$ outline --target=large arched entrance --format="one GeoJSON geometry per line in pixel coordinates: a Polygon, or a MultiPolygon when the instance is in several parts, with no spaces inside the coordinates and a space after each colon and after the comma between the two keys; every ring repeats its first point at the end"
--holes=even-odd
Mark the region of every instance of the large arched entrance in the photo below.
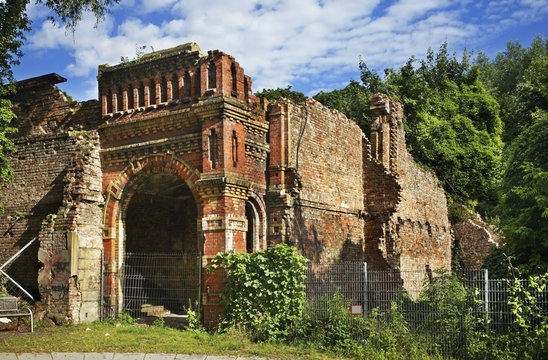
{"type": "Polygon", "coordinates": [[[172,173],[151,173],[139,178],[132,186],[132,191],[127,196],[127,206],[122,211],[124,230],[124,256],[122,274],[123,308],[134,316],[166,316],[170,314],[183,314],[188,305],[196,306],[199,297],[200,259],[198,252],[197,206],[193,194],[183,179],[172,173]]]}

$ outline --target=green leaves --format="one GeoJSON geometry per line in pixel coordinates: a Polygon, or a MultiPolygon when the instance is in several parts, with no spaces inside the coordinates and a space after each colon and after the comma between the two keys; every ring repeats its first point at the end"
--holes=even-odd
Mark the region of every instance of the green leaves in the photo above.
{"type": "Polygon", "coordinates": [[[288,99],[297,104],[303,102],[307,97],[302,93],[295,91],[291,90],[291,86],[286,87],[288,88],[266,89],[256,93],[254,95],[261,98],[265,98],[270,101],[275,101],[284,98],[288,99]]]}
{"type": "Polygon", "coordinates": [[[305,299],[304,271],[308,260],[299,254],[296,249],[285,244],[280,244],[267,250],[254,253],[223,253],[218,255],[210,266],[210,270],[225,269],[226,275],[224,279],[225,285],[223,296],[225,303],[225,317],[222,324],[225,328],[236,327],[248,332],[257,340],[285,340],[290,336],[302,319],[305,299]]]}
{"type": "Polygon", "coordinates": [[[394,93],[394,97],[404,104],[407,129],[407,140],[410,151],[416,161],[434,170],[449,196],[457,202],[463,203],[469,200],[480,200],[487,197],[500,177],[500,160],[502,149],[500,137],[502,126],[496,102],[479,81],[479,69],[470,66],[466,52],[461,61],[448,54],[445,43],[436,54],[430,49],[426,60],[421,61],[417,70],[413,65],[414,59],[410,59],[407,64],[397,71],[388,72],[386,84],[394,93]]]}

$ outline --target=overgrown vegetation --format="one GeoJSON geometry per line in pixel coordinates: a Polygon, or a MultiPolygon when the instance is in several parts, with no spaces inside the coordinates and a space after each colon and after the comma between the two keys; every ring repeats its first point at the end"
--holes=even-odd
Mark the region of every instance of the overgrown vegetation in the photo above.
{"type": "Polygon", "coordinates": [[[299,330],[305,303],[304,283],[306,258],[299,254],[296,249],[285,244],[279,244],[267,250],[253,253],[224,253],[217,256],[210,267],[211,271],[222,269],[226,271],[224,278],[225,287],[224,294],[224,301],[226,313],[221,325],[223,329],[234,328],[246,332],[255,340],[286,340],[296,335],[299,330]]]}
{"type": "Polygon", "coordinates": [[[500,354],[494,358],[517,359],[519,355],[532,359],[540,359],[546,356],[548,343],[545,339],[548,327],[545,311],[537,302],[541,293],[547,284],[548,275],[531,277],[527,286],[518,281],[512,281],[507,296],[515,321],[506,334],[487,332],[483,303],[478,289],[472,290],[465,287],[457,275],[444,271],[439,271],[426,279],[420,295],[415,300],[404,292],[396,295],[390,309],[371,309],[367,322],[360,316],[352,315],[349,310],[350,304],[338,290],[332,296],[315,300],[325,304],[325,315],[303,310],[300,299],[297,305],[299,312],[279,305],[289,303],[283,293],[287,291],[291,298],[304,299],[304,290],[302,270],[305,263],[293,248],[281,244],[272,249],[254,254],[222,254],[216,258],[214,269],[222,268],[227,271],[225,286],[226,314],[222,326],[222,331],[243,333],[254,341],[283,343],[316,348],[341,356],[380,359],[418,359],[450,356],[462,359],[483,359],[492,354],[500,354]],[[276,299],[271,301],[257,294],[263,294],[276,299]],[[267,265],[264,261],[269,257],[274,265],[267,265]],[[505,351],[510,348],[519,348],[519,351],[505,351]],[[265,320],[272,322],[265,327],[265,320]],[[265,281],[259,281],[264,276],[265,281]]]}
{"type": "Polygon", "coordinates": [[[189,328],[183,331],[167,328],[162,318],[158,318],[152,326],[140,325],[126,313],[117,318],[89,324],[48,328],[41,328],[35,336],[0,338],[0,352],[42,352],[56,351],[70,345],[72,351],[162,352],[222,354],[285,358],[330,359],[337,358],[398,359],[436,359],[447,358],[470,359],[544,359],[548,354],[548,317],[538,300],[548,284],[548,274],[530,277],[527,282],[508,280],[510,286],[507,297],[515,323],[504,332],[486,331],[485,315],[478,290],[469,290],[456,275],[441,271],[426,278],[421,293],[415,300],[403,290],[395,296],[388,308],[369,310],[367,321],[360,315],[352,315],[349,310],[350,303],[338,289],[332,296],[315,299],[325,305],[325,314],[307,311],[304,305],[303,268],[306,262],[294,249],[285,245],[279,245],[271,249],[253,254],[223,254],[218,256],[212,270],[229,272],[225,286],[226,314],[220,329],[214,332],[206,332],[199,323],[199,315],[190,307],[189,328]],[[284,295],[284,289],[290,291],[291,299],[284,295]],[[265,276],[266,281],[256,281],[259,276],[265,276]],[[300,310],[295,312],[289,307],[294,305],[300,310]],[[272,260],[273,265],[267,265],[265,259],[272,260]],[[80,338],[76,344],[71,341],[75,337],[80,338]],[[266,299],[268,290],[272,301],[266,299]],[[265,326],[267,319],[273,323],[265,326]]]}
{"type": "Polygon", "coordinates": [[[302,103],[307,97],[302,93],[295,91],[291,90],[291,85],[286,88],[270,89],[265,89],[254,94],[258,97],[265,98],[271,102],[285,98],[297,104],[302,103]]]}

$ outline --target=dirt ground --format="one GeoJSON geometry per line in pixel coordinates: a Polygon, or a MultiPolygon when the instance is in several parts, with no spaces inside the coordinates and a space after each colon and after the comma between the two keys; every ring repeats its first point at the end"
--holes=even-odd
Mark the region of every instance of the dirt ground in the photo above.
{"type": "Polygon", "coordinates": [[[30,324],[27,324],[22,318],[16,317],[8,318],[12,321],[6,324],[0,322],[0,337],[17,335],[18,334],[23,334],[30,333],[31,329],[30,328],[30,324]]]}

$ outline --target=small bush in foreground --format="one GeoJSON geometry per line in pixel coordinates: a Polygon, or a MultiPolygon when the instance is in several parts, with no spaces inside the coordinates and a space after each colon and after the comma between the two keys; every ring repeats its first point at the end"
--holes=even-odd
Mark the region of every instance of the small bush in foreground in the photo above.
{"type": "Polygon", "coordinates": [[[226,253],[220,254],[215,258],[210,266],[209,270],[223,269],[227,272],[224,278],[225,286],[223,295],[225,304],[225,315],[221,325],[224,329],[232,327],[242,330],[250,335],[254,340],[263,341],[271,341],[286,340],[292,337],[298,330],[301,323],[305,301],[305,287],[304,283],[305,275],[305,265],[308,260],[298,253],[296,249],[285,244],[280,244],[266,250],[253,253],[226,253]]]}

